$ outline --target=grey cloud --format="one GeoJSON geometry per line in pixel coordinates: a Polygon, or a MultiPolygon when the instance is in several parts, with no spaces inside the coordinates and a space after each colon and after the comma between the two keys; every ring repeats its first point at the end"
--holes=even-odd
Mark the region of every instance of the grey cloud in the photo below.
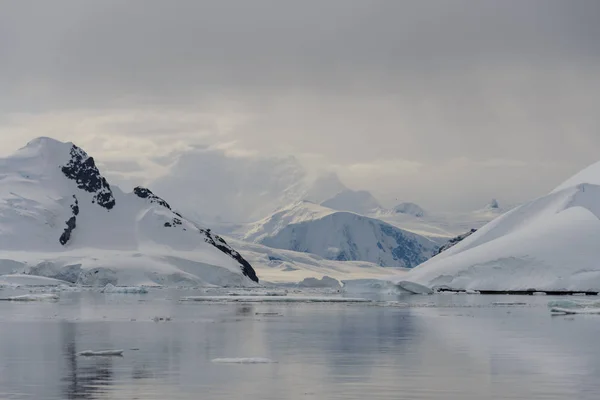
{"type": "Polygon", "coordinates": [[[418,1],[384,0],[256,0],[252,1],[58,0],[50,2],[24,0],[0,3],[0,138],[5,143],[25,142],[28,137],[46,134],[92,146],[91,151],[115,160],[125,155],[164,165],[196,144],[233,142],[238,150],[267,155],[312,155],[304,161],[314,168],[336,169],[350,187],[372,189],[384,197],[423,200],[443,207],[470,206],[504,195],[514,202],[538,195],[580,168],[599,159],[600,127],[596,108],[600,101],[600,1],[591,0],[440,0],[418,1]],[[25,113],[16,122],[13,113],[25,113]]]}

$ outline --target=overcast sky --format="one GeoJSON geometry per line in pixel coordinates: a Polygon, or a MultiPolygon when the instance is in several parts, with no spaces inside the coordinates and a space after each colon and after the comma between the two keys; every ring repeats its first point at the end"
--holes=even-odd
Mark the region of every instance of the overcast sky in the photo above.
{"type": "Polygon", "coordinates": [[[123,174],[141,180],[153,178],[160,171],[154,160],[184,151],[194,145],[211,145],[225,150],[230,157],[295,156],[311,170],[335,170],[351,188],[372,190],[385,204],[407,199],[438,210],[467,209],[484,205],[492,196],[507,204],[542,195],[580,169],[600,158],[600,0],[463,0],[416,1],[341,0],[89,1],[0,1],[0,152],[6,155],[38,135],[76,142],[101,161],[113,176],[123,174]]]}

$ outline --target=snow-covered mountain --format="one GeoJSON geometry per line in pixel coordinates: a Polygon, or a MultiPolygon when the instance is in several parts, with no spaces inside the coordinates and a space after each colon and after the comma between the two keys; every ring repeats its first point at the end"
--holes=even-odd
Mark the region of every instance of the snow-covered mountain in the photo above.
{"type": "Polygon", "coordinates": [[[379,209],[366,215],[381,220],[395,226],[429,238],[444,246],[449,240],[465,233],[473,229],[478,229],[489,222],[508,211],[509,210],[500,207],[497,201],[493,201],[482,208],[468,212],[439,213],[433,212],[426,212],[419,205],[412,203],[403,203],[390,210],[379,209]]]}
{"type": "Polygon", "coordinates": [[[382,266],[412,268],[430,258],[437,249],[437,244],[429,239],[395,227],[384,222],[349,212],[337,211],[309,202],[301,202],[281,210],[255,224],[246,233],[242,239],[275,248],[310,253],[332,260],[347,261],[367,261],[382,266]]]}
{"type": "Polygon", "coordinates": [[[573,290],[577,291],[600,290],[600,246],[600,163],[589,167],[559,186],[551,193],[517,207],[491,222],[457,244],[411,271],[405,279],[427,286],[444,285],[457,289],[494,290],[523,290],[532,288],[539,290],[573,290]]]}
{"type": "Polygon", "coordinates": [[[408,202],[404,202],[395,206],[392,210],[396,213],[411,215],[420,218],[425,216],[426,214],[425,210],[418,205],[414,203],[408,202]]]}
{"type": "Polygon", "coordinates": [[[338,193],[332,197],[322,202],[321,205],[325,207],[340,211],[347,211],[363,215],[367,214],[381,208],[382,207],[369,191],[361,190],[358,191],[347,189],[338,193]]]}
{"type": "Polygon", "coordinates": [[[11,156],[0,160],[0,269],[0,273],[23,272],[88,284],[190,283],[194,284],[243,285],[258,281],[255,272],[249,263],[220,237],[190,221],[172,209],[168,203],[145,188],[139,187],[131,193],[125,193],[115,186],[111,186],[96,167],[94,159],[72,143],[64,143],[48,138],[37,138],[11,156]]]}

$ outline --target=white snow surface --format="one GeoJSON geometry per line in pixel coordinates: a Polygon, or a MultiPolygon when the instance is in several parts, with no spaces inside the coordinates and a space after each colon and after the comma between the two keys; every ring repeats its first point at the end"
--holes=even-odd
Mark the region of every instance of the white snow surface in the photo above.
{"type": "Polygon", "coordinates": [[[239,262],[206,241],[210,234],[200,231],[198,226],[153,199],[140,197],[133,193],[125,193],[115,186],[91,192],[81,188],[76,180],[67,178],[61,169],[73,159],[73,150],[84,160],[90,161],[86,153],[70,144],[47,138],[37,138],[11,156],[0,160],[0,274],[25,273],[55,278],[85,285],[141,285],[145,284],[174,285],[255,285],[248,277],[244,276],[239,262]],[[67,228],[67,221],[74,216],[74,208],[78,208],[75,227],[68,241],[63,246],[58,240],[67,228]],[[110,209],[100,204],[102,195],[114,198],[115,205],[110,209]]]}
{"type": "Polygon", "coordinates": [[[430,287],[444,284],[454,289],[491,290],[524,290],[528,289],[547,290],[591,291],[600,290],[600,246],[600,184],[600,166],[596,164],[562,184],[553,192],[524,204],[499,217],[456,245],[409,272],[403,279],[430,287]]]}
{"type": "Polygon", "coordinates": [[[398,228],[379,220],[349,212],[337,211],[309,202],[305,201],[287,207],[256,223],[246,233],[244,240],[262,244],[274,248],[309,253],[331,260],[346,261],[365,261],[387,267],[413,267],[430,258],[438,248],[437,243],[425,237],[398,228]]]}

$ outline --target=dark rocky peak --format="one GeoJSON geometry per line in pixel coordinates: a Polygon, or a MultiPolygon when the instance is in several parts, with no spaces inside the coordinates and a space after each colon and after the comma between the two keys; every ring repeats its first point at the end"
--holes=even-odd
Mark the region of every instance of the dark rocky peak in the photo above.
{"type": "Polygon", "coordinates": [[[105,209],[110,210],[115,206],[115,199],[109,184],[101,174],[96,166],[93,158],[88,156],[87,153],[77,146],[73,145],[70,151],[70,159],[68,163],[61,168],[64,175],[77,183],[78,188],[93,194],[93,201],[105,209]]]}
{"type": "Polygon", "coordinates": [[[243,275],[249,278],[253,281],[258,283],[259,280],[254,270],[247,260],[244,259],[240,253],[235,250],[221,237],[217,235],[212,233],[210,229],[205,229],[197,227],[200,233],[205,236],[205,242],[211,244],[222,252],[227,254],[237,261],[240,265],[243,275]]]}
{"type": "Polygon", "coordinates": [[[496,199],[492,199],[490,203],[486,206],[486,208],[491,209],[499,209],[500,207],[498,201],[496,199]]]}
{"type": "Polygon", "coordinates": [[[139,186],[133,189],[134,194],[143,199],[147,199],[152,203],[158,204],[170,210],[172,210],[170,206],[166,201],[161,198],[157,196],[150,190],[146,188],[139,186]]]}

